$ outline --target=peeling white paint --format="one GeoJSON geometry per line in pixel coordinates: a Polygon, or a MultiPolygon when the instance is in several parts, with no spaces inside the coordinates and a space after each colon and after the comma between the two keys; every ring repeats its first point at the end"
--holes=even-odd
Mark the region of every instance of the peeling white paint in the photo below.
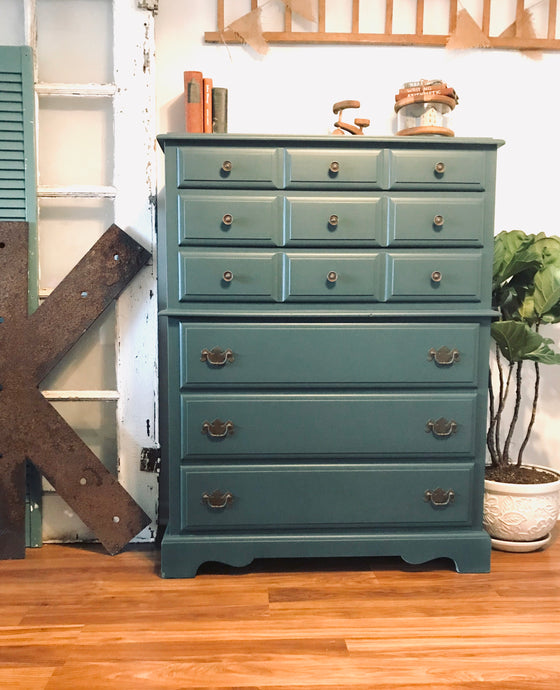
{"type": "MultiPolygon", "coordinates": [[[[111,99],[114,124],[113,138],[115,143],[113,177],[109,185],[88,185],[39,188],[39,197],[46,199],[106,199],[114,204],[114,222],[153,253],[155,244],[155,138],[155,100],[152,67],[154,63],[154,14],[157,10],[157,2],[140,3],[135,0],[113,0],[113,83],[41,83],[36,85],[36,94],[65,97],[79,109],[82,98],[111,99]]],[[[116,407],[116,427],[118,451],[114,466],[124,487],[152,518],[154,522],[137,537],[137,541],[151,541],[155,539],[158,489],[157,474],[140,471],[141,449],[146,446],[157,447],[157,319],[155,262],[151,261],[127,287],[117,302],[115,343],[116,357],[116,391],[51,390],[47,394],[53,401],[107,401],[116,407]]],[[[62,499],[44,481],[43,516],[43,541],[92,541],[95,537],[62,499]]],[[[36,48],[37,33],[36,18],[37,0],[25,0],[25,34],[28,43],[36,48]]],[[[66,0],[69,6],[75,0],[66,0]]]]}

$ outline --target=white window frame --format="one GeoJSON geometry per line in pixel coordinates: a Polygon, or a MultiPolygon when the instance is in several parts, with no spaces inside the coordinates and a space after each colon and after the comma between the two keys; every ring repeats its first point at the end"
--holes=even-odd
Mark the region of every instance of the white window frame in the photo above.
{"type": "MultiPolygon", "coordinates": [[[[158,2],[146,5],[135,0],[112,0],[113,24],[113,82],[109,84],[69,84],[39,83],[37,79],[37,6],[42,0],[24,0],[26,43],[33,48],[35,63],[35,91],[37,122],[40,116],[40,95],[58,95],[70,98],[95,97],[113,99],[114,163],[112,186],[98,186],[38,187],[38,198],[112,198],[114,205],[114,222],[151,252],[153,259],[132,281],[118,299],[116,309],[116,390],[43,391],[46,398],[55,401],[80,401],[85,400],[116,401],[117,417],[118,478],[122,485],[152,518],[152,524],[138,535],[134,541],[151,541],[155,538],[158,497],[157,474],[141,470],[142,449],[158,447],[157,348],[157,314],[155,238],[156,217],[155,86],[154,13],[158,2]]],[[[68,533],[68,529],[61,529],[61,536],[68,533]]],[[[46,296],[39,285],[39,295],[46,296]]],[[[39,171],[42,162],[37,158],[39,171]]]]}

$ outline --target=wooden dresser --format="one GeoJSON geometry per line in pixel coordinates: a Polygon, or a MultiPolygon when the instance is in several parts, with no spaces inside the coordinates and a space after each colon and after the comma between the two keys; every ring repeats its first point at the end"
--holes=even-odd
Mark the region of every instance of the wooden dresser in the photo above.
{"type": "Polygon", "coordinates": [[[166,162],[165,223],[158,240],[160,355],[160,434],[162,449],[162,508],[168,515],[162,546],[162,576],[191,578],[205,560],[243,566],[256,558],[397,555],[414,564],[449,556],[459,572],[486,572],[490,563],[490,541],[481,524],[485,444],[496,150],[503,142],[490,139],[375,137],[204,135],[165,135],[158,137],[166,162]]]}

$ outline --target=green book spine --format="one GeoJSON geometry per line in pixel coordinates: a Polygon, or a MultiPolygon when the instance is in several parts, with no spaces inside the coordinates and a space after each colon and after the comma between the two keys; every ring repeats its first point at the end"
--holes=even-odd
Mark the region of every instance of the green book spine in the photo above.
{"type": "Polygon", "coordinates": [[[212,90],[212,121],[213,127],[212,131],[215,133],[226,133],[228,130],[228,89],[221,87],[214,87],[212,90]]]}

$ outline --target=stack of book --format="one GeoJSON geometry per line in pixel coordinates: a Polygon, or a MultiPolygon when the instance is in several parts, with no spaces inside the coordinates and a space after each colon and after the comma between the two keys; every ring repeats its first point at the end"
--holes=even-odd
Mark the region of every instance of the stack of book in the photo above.
{"type": "Polygon", "coordinates": [[[458,101],[458,96],[454,88],[450,87],[444,82],[440,80],[421,80],[419,81],[406,83],[398,92],[395,96],[396,104],[403,100],[407,99],[407,102],[432,100],[433,96],[444,96],[453,100],[457,105],[458,101]]]}
{"type": "Polygon", "coordinates": [[[220,87],[213,87],[213,79],[204,77],[201,71],[184,71],[185,124],[186,131],[190,133],[222,133],[227,132],[227,109],[228,89],[220,87]]]}

